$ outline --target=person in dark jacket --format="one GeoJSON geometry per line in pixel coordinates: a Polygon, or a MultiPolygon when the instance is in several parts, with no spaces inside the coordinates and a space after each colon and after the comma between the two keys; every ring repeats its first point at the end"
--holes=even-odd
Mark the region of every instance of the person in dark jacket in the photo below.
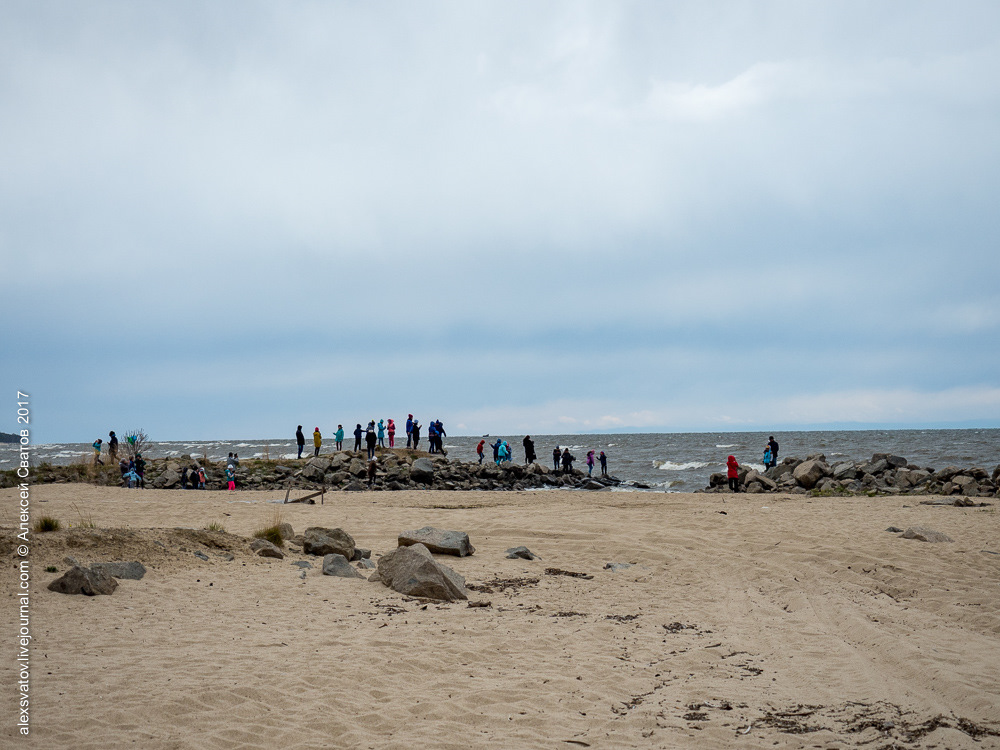
{"type": "Polygon", "coordinates": [[[412,440],[413,416],[412,414],[409,414],[406,423],[406,427],[407,443],[406,447],[409,448],[412,446],[412,440]]]}
{"type": "Polygon", "coordinates": [[[359,422],[354,432],[355,442],[354,451],[360,451],[361,449],[362,438],[364,434],[364,432],[359,422]]]}
{"type": "Polygon", "coordinates": [[[554,471],[558,471],[560,466],[561,452],[558,445],[554,448],[553,453],[554,471]]]}
{"type": "Polygon", "coordinates": [[[446,455],[443,445],[443,438],[447,436],[441,420],[436,420],[437,444],[437,448],[438,452],[446,455]]]}
{"type": "Polygon", "coordinates": [[[113,430],[109,432],[108,450],[110,458],[112,462],[117,461],[118,457],[117,455],[119,442],[115,432],[113,430]]]}
{"type": "Polygon", "coordinates": [[[607,457],[604,451],[601,451],[599,455],[599,459],[601,467],[601,472],[602,476],[608,476],[607,467],[607,457]]]}
{"type": "Polygon", "coordinates": [[[412,429],[411,433],[413,445],[413,449],[416,450],[418,449],[420,437],[420,426],[418,421],[414,420],[412,424],[412,429]]]}
{"type": "Polygon", "coordinates": [[[180,479],[181,488],[187,491],[189,482],[189,469],[185,466],[182,471],[180,479]]]}
{"type": "Polygon", "coordinates": [[[727,472],[728,484],[731,491],[735,492],[739,492],[739,464],[733,455],[729,455],[727,461],[727,472]]]}
{"type": "Polygon", "coordinates": [[[370,461],[374,460],[377,441],[377,435],[374,421],[371,421],[368,426],[365,432],[365,436],[368,460],[370,461]]]}
{"type": "Polygon", "coordinates": [[[536,459],[534,444],[530,437],[526,435],[522,442],[524,447],[525,455],[525,464],[532,464],[536,459]]]}
{"type": "Polygon", "coordinates": [[[429,446],[429,451],[432,455],[437,452],[437,430],[435,421],[431,420],[428,425],[427,435],[429,446]]]}
{"type": "Polygon", "coordinates": [[[304,449],[305,439],[304,434],[302,430],[302,425],[298,425],[296,432],[296,440],[298,449],[298,453],[297,458],[301,458],[304,449]]]}
{"type": "Polygon", "coordinates": [[[766,468],[773,468],[777,463],[779,446],[773,435],[769,437],[768,444],[770,448],[771,452],[771,460],[770,467],[766,468]]]}
{"type": "Polygon", "coordinates": [[[563,468],[563,473],[572,473],[572,464],[576,459],[569,451],[568,446],[563,452],[561,456],[561,460],[563,468]]]}

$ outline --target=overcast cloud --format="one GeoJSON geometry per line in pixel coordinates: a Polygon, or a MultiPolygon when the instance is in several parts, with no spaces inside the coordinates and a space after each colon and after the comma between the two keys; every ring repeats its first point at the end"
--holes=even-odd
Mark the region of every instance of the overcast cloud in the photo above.
{"type": "Polygon", "coordinates": [[[290,434],[298,423],[329,429],[374,417],[440,417],[453,433],[734,429],[859,424],[1000,426],[1000,228],[996,206],[1000,185],[1000,5],[994,2],[789,2],[447,3],[0,3],[0,253],[6,309],[0,372],[10,403],[0,429],[13,430],[15,389],[32,393],[37,441],[81,441],[138,425],[157,439],[262,438],[290,434]]]}

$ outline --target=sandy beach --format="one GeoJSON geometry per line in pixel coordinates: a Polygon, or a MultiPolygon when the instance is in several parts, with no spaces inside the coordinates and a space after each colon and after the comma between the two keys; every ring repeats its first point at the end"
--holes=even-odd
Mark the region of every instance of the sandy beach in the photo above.
{"type": "MultiPolygon", "coordinates": [[[[32,539],[32,732],[28,739],[17,737],[13,647],[16,606],[3,608],[6,655],[0,674],[0,736],[4,747],[61,748],[671,748],[1000,748],[1000,519],[996,508],[929,507],[907,497],[828,498],[599,492],[379,492],[330,494],[323,505],[274,505],[275,492],[136,491],[62,483],[32,488],[33,514],[57,517],[65,529],[32,539]],[[198,530],[214,522],[246,538],[278,513],[300,533],[309,526],[342,527],[376,556],[394,549],[398,532],[428,525],[468,532],[477,552],[467,558],[438,557],[465,577],[476,606],[408,599],[377,583],[322,576],[318,558],[292,553],[282,560],[259,559],[239,538],[213,547],[198,530]],[[65,570],[68,553],[83,563],[138,559],[149,569],[143,580],[122,580],[113,596],[67,596],[45,590],[65,570]],[[903,538],[885,528],[918,525],[946,533],[954,542],[934,544],[903,538]],[[527,545],[541,561],[507,560],[503,551],[527,545]],[[299,559],[314,564],[300,579],[299,559]],[[632,564],[612,571],[606,563],[632,564]]],[[[13,603],[16,557],[8,545],[4,552],[3,596],[13,603]]],[[[7,530],[14,526],[15,490],[1,490],[7,530]]]]}

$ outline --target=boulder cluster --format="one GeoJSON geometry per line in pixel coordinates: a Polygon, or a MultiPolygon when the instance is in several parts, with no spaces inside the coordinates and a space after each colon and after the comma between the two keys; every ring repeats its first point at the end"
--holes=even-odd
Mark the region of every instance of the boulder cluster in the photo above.
{"type": "MultiPolygon", "coordinates": [[[[979,467],[961,468],[950,466],[939,470],[910,464],[904,457],[876,452],[868,462],[842,461],[830,463],[822,453],[808,455],[805,460],[788,458],[763,473],[744,467],[740,467],[740,488],[749,493],[836,494],[899,494],[956,496],[956,504],[973,505],[971,498],[996,496],[1000,480],[1000,465],[991,472],[979,467]]],[[[727,476],[725,472],[711,474],[706,492],[729,492],[727,476]]]]}
{"type": "MultiPolygon", "coordinates": [[[[422,488],[441,490],[523,490],[542,487],[599,490],[622,483],[615,477],[589,477],[582,471],[557,472],[539,463],[526,465],[507,462],[502,464],[466,462],[407,449],[378,450],[374,482],[368,484],[368,461],[364,452],[342,451],[326,455],[282,462],[257,459],[243,459],[237,470],[237,489],[265,490],[305,489],[310,490],[400,490],[422,488]]],[[[203,467],[206,471],[206,489],[215,490],[226,489],[225,463],[196,458],[186,455],[179,458],[152,459],[147,462],[145,481],[147,488],[164,489],[181,489],[183,469],[196,470],[203,467]]],[[[62,466],[43,465],[33,470],[33,483],[68,482],[89,482],[110,486],[121,486],[121,477],[117,467],[96,469],[82,465],[62,466]]],[[[17,478],[12,476],[10,486],[14,486],[17,478]]]]}

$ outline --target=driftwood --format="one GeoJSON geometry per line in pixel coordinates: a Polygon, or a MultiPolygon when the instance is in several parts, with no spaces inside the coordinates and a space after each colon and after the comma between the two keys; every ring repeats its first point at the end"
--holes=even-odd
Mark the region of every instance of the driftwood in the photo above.
{"type": "Polygon", "coordinates": [[[325,486],[320,490],[296,499],[289,499],[291,487],[286,488],[286,494],[284,500],[284,504],[301,503],[315,504],[315,497],[319,496],[322,504],[324,504],[325,486]]]}

